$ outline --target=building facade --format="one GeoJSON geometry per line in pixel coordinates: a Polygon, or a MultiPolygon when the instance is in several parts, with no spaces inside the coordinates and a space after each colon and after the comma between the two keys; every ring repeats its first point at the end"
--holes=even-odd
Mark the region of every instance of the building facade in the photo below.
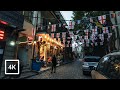
{"type": "Polygon", "coordinates": [[[1,40],[0,38],[0,75],[3,76],[4,76],[5,70],[5,59],[15,59],[17,58],[16,54],[17,50],[16,52],[17,44],[16,42],[18,38],[18,33],[23,30],[23,24],[24,18],[22,14],[18,11],[0,11],[0,23],[1,21],[0,26],[0,31],[4,33],[5,34],[0,36],[1,40]],[[3,40],[1,37],[1,36],[3,36],[3,40]]]}

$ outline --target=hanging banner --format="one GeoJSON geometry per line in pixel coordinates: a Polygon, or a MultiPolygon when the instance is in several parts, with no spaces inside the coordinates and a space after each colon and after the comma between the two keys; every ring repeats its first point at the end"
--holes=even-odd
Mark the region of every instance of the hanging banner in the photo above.
{"type": "Polygon", "coordinates": [[[90,22],[93,23],[93,19],[91,18],[90,17],[90,22]]]}
{"type": "Polygon", "coordinates": [[[87,29],[83,31],[86,33],[88,33],[88,29],[87,29]]]}
{"type": "Polygon", "coordinates": [[[88,36],[84,36],[84,39],[88,39],[88,36]]]}
{"type": "Polygon", "coordinates": [[[51,30],[53,32],[57,31],[56,30],[56,24],[53,24],[51,30]]]}
{"type": "Polygon", "coordinates": [[[101,24],[104,24],[106,20],[106,15],[101,15],[103,16],[98,16],[98,19],[101,24]]]}
{"type": "Polygon", "coordinates": [[[93,45],[95,44],[91,43],[92,46],[95,46],[93,45]]]}
{"type": "Polygon", "coordinates": [[[59,37],[58,40],[59,41],[61,41],[59,37]]]}
{"type": "Polygon", "coordinates": [[[34,28],[32,28],[32,37],[34,38],[35,37],[36,29],[34,28]]]}
{"type": "Polygon", "coordinates": [[[67,41],[68,44],[70,44],[70,41],[67,41]]]}
{"type": "Polygon", "coordinates": [[[69,29],[74,29],[75,22],[73,21],[69,21],[69,29]]]}
{"type": "Polygon", "coordinates": [[[65,43],[66,39],[64,37],[63,39],[63,43],[65,43]]]}
{"type": "Polygon", "coordinates": [[[60,33],[56,33],[56,37],[59,38],[60,37],[60,33]]]}
{"type": "Polygon", "coordinates": [[[82,39],[81,42],[84,43],[84,39],[82,39]]]}
{"type": "Polygon", "coordinates": [[[103,42],[104,38],[104,34],[100,34],[98,35],[99,37],[103,42]]]}
{"type": "Polygon", "coordinates": [[[73,32],[74,31],[68,31],[69,33],[69,35],[74,35],[73,32]]]}
{"type": "Polygon", "coordinates": [[[92,29],[92,34],[98,34],[97,30],[97,26],[95,29],[92,29]]]}
{"type": "Polygon", "coordinates": [[[63,26],[61,25],[63,24],[59,23],[59,27],[63,26]]]}
{"type": "Polygon", "coordinates": [[[108,28],[109,27],[102,27],[103,33],[109,33],[108,28]]]}
{"type": "Polygon", "coordinates": [[[76,40],[78,35],[74,35],[75,40],[76,40]]]}
{"type": "Polygon", "coordinates": [[[69,44],[67,44],[66,47],[69,47],[69,44]]]}
{"type": "Polygon", "coordinates": [[[51,37],[54,38],[54,33],[51,33],[51,37]]]}
{"type": "Polygon", "coordinates": [[[85,43],[90,43],[90,40],[88,39],[84,40],[87,42],[85,43]]]}
{"type": "Polygon", "coordinates": [[[112,29],[113,31],[116,27],[114,24],[112,27],[112,29]]]}
{"type": "Polygon", "coordinates": [[[65,38],[66,36],[66,32],[62,32],[62,38],[65,38]]]}
{"type": "Polygon", "coordinates": [[[67,37],[67,39],[71,39],[71,37],[67,37]]]}

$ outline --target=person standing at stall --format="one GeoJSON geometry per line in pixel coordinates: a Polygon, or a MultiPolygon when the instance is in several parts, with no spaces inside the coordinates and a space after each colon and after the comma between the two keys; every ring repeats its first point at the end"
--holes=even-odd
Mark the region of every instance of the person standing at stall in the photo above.
{"type": "Polygon", "coordinates": [[[51,72],[52,74],[54,70],[54,74],[56,72],[56,68],[57,62],[55,55],[54,55],[52,59],[52,67],[51,72]]]}

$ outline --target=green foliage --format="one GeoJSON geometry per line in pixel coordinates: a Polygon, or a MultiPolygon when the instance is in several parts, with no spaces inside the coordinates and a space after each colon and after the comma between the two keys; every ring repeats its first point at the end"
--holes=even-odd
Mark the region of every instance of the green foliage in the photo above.
{"type": "MultiPolygon", "coordinates": [[[[107,14],[110,12],[108,11],[73,11],[73,18],[72,16],[73,20],[82,20],[84,16],[89,17],[87,18],[94,17],[102,15],[107,14]]],[[[81,30],[80,34],[79,32],[80,35],[84,35],[84,31],[83,31],[85,28],[84,24],[80,24],[78,25],[79,24],[75,25],[74,31],[79,30],[81,30]]]]}
{"type": "MultiPolygon", "coordinates": [[[[73,18],[72,16],[73,20],[83,20],[83,17],[87,17],[87,18],[101,16],[102,15],[109,14],[109,11],[73,11],[73,18]]],[[[78,25],[79,24],[75,25],[75,27],[74,31],[79,30],[81,30],[79,33],[80,36],[84,36],[85,35],[84,31],[86,28],[85,27],[85,23],[86,25],[90,22],[87,23],[85,19],[83,22],[84,22],[82,25],[82,23],[78,25]]],[[[91,54],[89,53],[94,53],[94,52],[93,48],[94,49],[91,45],[90,47],[85,47],[84,50],[85,54],[87,53],[91,54]]],[[[95,19],[95,21],[96,21],[96,20],[95,19]]]]}

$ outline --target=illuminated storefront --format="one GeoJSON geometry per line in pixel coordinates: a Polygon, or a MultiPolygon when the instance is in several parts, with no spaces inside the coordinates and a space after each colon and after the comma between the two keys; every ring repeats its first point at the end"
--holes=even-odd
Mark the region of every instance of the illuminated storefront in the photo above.
{"type": "Polygon", "coordinates": [[[49,34],[37,34],[38,39],[37,43],[38,42],[40,43],[36,45],[37,48],[35,48],[40,50],[38,50],[40,57],[43,57],[44,55],[44,61],[47,61],[48,59],[48,57],[55,55],[57,56],[60,52],[61,51],[62,51],[64,46],[61,42],[60,40],[56,40],[54,37],[54,39],[49,36],[49,34]],[[39,46],[40,48],[37,47],[39,46]]]}

